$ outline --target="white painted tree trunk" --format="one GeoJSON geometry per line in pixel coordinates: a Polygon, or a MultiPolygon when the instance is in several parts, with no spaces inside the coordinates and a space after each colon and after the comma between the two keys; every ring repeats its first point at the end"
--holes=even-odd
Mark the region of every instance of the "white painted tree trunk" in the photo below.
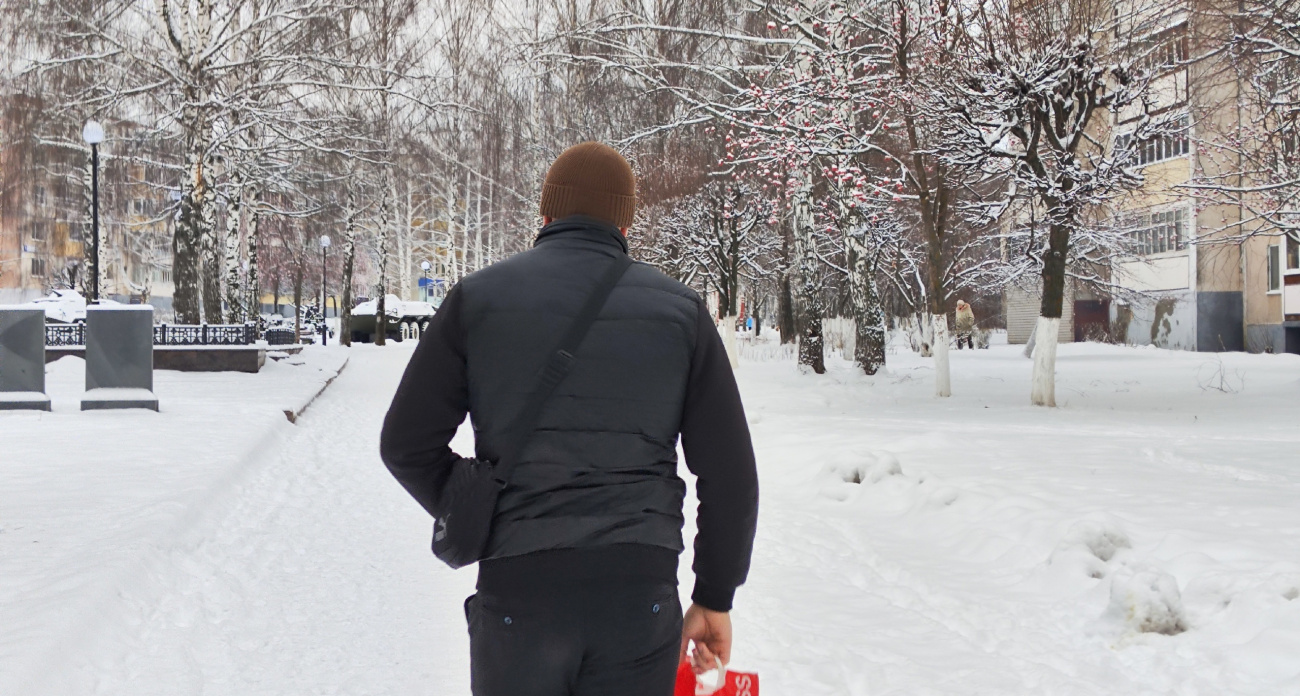
{"type": "Polygon", "coordinates": [[[738,367],[738,350],[735,327],[738,320],[738,316],[727,316],[723,321],[722,330],[722,334],[724,345],[731,367],[734,369],[738,367]]]}
{"type": "Polygon", "coordinates": [[[1039,316],[1035,330],[1037,338],[1033,358],[1034,362],[1033,369],[1031,402],[1036,405],[1055,407],[1054,389],[1055,385],[1055,366],[1060,318],[1048,318],[1039,316]]]}
{"type": "Polygon", "coordinates": [[[949,339],[946,315],[937,314],[930,317],[933,328],[933,339],[932,350],[934,359],[936,378],[936,397],[951,397],[951,387],[949,357],[949,339]]]}
{"type": "Polygon", "coordinates": [[[912,346],[919,355],[926,358],[933,357],[933,337],[932,332],[933,322],[928,319],[929,315],[922,313],[907,318],[906,320],[912,346]]]}

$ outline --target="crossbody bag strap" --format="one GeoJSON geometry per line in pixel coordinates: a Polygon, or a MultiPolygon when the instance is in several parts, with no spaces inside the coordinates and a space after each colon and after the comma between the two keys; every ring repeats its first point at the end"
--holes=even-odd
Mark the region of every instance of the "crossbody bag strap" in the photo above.
{"type": "Polygon", "coordinates": [[[508,483],[525,445],[536,429],[544,404],[571,369],[577,351],[615,287],[634,261],[628,256],[620,253],[601,278],[556,348],[551,354],[524,406],[506,431],[508,438],[494,471],[494,477],[503,483],[508,483]]]}

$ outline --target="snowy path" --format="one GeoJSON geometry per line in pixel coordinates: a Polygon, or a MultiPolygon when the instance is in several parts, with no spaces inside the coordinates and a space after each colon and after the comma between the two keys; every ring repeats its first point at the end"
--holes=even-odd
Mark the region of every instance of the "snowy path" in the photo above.
{"type": "Polygon", "coordinates": [[[205,513],[207,518],[152,561],[148,574],[122,594],[126,618],[90,646],[91,665],[69,656],[75,670],[55,675],[33,693],[170,694],[377,694],[468,693],[468,648],[459,601],[472,591],[473,573],[454,574],[437,565],[427,550],[428,520],[389,477],[377,456],[379,427],[409,351],[356,350],[350,366],[226,500],[205,513]]]}
{"type": "MultiPolygon", "coordinates": [[[[1005,347],[954,356],[955,397],[940,402],[929,395],[928,360],[896,353],[886,374],[867,379],[836,359],[826,377],[801,375],[787,362],[745,362],[738,373],[759,457],[763,504],[751,580],[737,596],[735,665],[760,671],[767,696],[1230,694],[1300,695],[1300,429],[1296,428],[1300,362],[1288,356],[1226,356],[1223,361],[1242,380],[1233,394],[1205,388],[1199,377],[1216,357],[1096,346],[1064,346],[1059,366],[1062,409],[1027,407],[1027,361],[1005,347]],[[1188,630],[1172,636],[1135,630],[1141,619],[1160,620],[1163,607],[1188,630]]],[[[390,478],[376,455],[379,425],[411,348],[360,348],[333,387],[227,492],[208,501],[183,533],[146,553],[143,571],[115,598],[29,694],[264,694],[468,694],[468,658],[461,600],[472,591],[474,570],[448,571],[428,554],[428,518],[390,478]]],[[[690,588],[689,551],[682,564],[682,588],[690,588]]],[[[471,449],[464,429],[454,446],[471,449]]]]}

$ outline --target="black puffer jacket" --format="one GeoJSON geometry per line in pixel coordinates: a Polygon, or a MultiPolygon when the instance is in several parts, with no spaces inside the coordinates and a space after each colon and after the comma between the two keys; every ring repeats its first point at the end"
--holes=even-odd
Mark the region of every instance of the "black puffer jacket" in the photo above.
{"type": "MultiPolygon", "coordinates": [[[[676,442],[680,433],[688,465],[697,476],[701,506],[696,554],[696,601],[725,610],[747,571],[756,518],[757,484],[748,430],[729,363],[709,315],[696,293],[645,264],[635,264],[624,274],[577,353],[574,366],[550,399],[497,508],[486,557],[498,560],[546,551],[637,544],[681,552],[685,484],[677,475],[676,442]]],[[[440,487],[456,457],[446,446],[468,410],[475,432],[477,458],[496,461],[502,431],[522,406],[546,360],[610,261],[628,250],[619,230],[589,218],[575,217],[552,223],[542,231],[534,248],[467,277],[451,291],[413,357],[386,420],[381,453],[394,476],[432,513],[437,511],[440,487]]]]}

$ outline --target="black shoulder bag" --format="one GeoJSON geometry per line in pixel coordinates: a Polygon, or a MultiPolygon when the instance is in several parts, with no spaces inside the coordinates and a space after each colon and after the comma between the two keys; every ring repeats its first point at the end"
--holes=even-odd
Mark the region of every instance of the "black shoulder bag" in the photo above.
{"type": "Polygon", "coordinates": [[[524,447],[536,428],[544,404],[571,369],[575,354],[615,286],[633,262],[629,256],[620,254],[602,277],[544,367],[524,406],[506,430],[500,457],[496,463],[473,459],[462,459],[455,465],[443,491],[442,513],[435,519],[432,549],[435,556],[455,569],[481,560],[487,543],[499,495],[508,483],[524,447]]]}

